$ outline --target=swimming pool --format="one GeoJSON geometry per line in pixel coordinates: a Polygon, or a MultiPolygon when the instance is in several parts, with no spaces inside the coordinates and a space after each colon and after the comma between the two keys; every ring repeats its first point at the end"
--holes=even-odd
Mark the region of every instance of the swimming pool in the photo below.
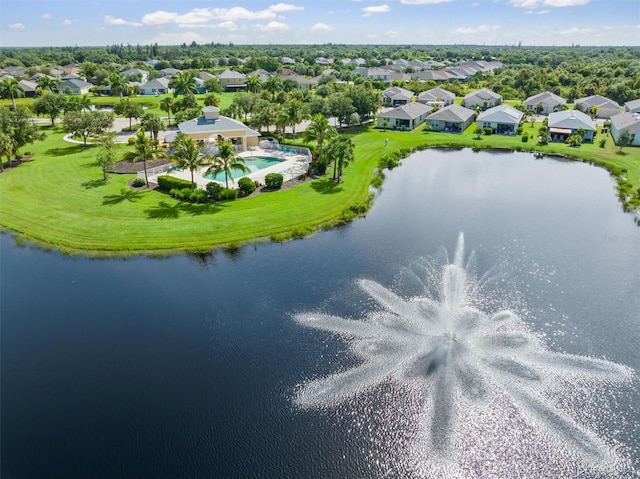
{"type": "MultiPolygon", "coordinates": [[[[236,180],[251,173],[255,172],[280,163],[283,160],[272,157],[259,157],[251,157],[245,158],[245,165],[251,170],[248,172],[244,172],[238,169],[232,169],[232,175],[234,180],[236,180]]],[[[221,182],[225,181],[225,172],[221,172],[214,176],[211,172],[203,176],[204,178],[221,182]]]]}

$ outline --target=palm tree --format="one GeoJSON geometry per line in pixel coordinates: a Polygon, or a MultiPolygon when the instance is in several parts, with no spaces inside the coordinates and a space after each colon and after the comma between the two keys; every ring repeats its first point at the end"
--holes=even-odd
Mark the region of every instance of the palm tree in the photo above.
{"type": "Polygon", "coordinates": [[[171,79],[169,83],[169,87],[174,89],[174,98],[179,94],[186,95],[184,94],[190,93],[195,95],[197,92],[197,88],[194,74],[190,71],[183,72],[179,72],[171,79]]]}
{"type": "Polygon", "coordinates": [[[58,79],[45,75],[39,78],[37,82],[38,86],[44,90],[48,90],[51,92],[57,91],[57,87],[59,83],[58,79]]]}
{"type": "Polygon", "coordinates": [[[271,93],[271,100],[274,101],[277,93],[283,90],[282,80],[276,76],[272,76],[265,81],[262,86],[263,89],[271,93]]]}
{"type": "Polygon", "coordinates": [[[213,158],[204,152],[203,146],[199,145],[189,136],[180,133],[173,144],[174,150],[170,158],[173,161],[181,168],[188,168],[191,174],[191,190],[195,189],[194,172],[206,165],[212,163],[213,158]]]}
{"type": "Polygon", "coordinates": [[[328,154],[334,162],[334,166],[333,179],[337,182],[339,182],[342,175],[342,171],[344,166],[354,159],[354,145],[350,137],[345,135],[339,135],[330,142],[328,148],[328,154]]]}
{"type": "Polygon", "coordinates": [[[157,145],[159,131],[163,130],[165,126],[164,123],[158,114],[154,113],[146,113],[143,117],[141,121],[141,127],[146,131],[148,131],[153,138],[157,145]]]}
{"type": "Polygon", "coordinates": [[[89,111],[91,108],[92,104],[91,99],[88,94],[78,97],[78,104],[81,109],[81,111],[89,111]]]}
{"type": "Polygon", "coordinates": [[[111,89],[112,94],[117,93],[122,99],[127,81],[121,74],[114,72],[107,78],[108,83],[111,89]]]}
{"type": "Polygon", "coordinates": [[[581,139],[582,140],[586,134],[587,133],[585,129],[581,128],[577,128],[575,132],[575,135],[578,135],[581,139]]]}
{"type": "Polygon", "coordinates": [[[14,78],[5,77],[0,84],[0,97],[4,98],[8,97],[11,99],[14,112],[16,109],[15,97],[22,97],[24,94],[24,92],[20,86],[19,82],[14,78]]]}
{"type": "Polygon", "coordinates": [[[262,80],[256,75],[254,75],[249,77],[246,81],[245,86],[246,90],[250,92],[255,93],[259,92],[262,87],[262,80]]]}
{"type": "Polygon", "coordinates": [[[4,156],[8,157],[7,158],[10,165],[11,163],[14,149],[14,145],[12,140],[10,136],[4,132],[0,132],[0,171],[3,171],[4,169],[2,158],[4,156]]]}
{"type": "Polygon", "coordinates": [[[167,156],[162,150],[158,148],[155,142],[144,134],[144,130],[140,129],[137,133],[133,145],[135,150],[128,152],[123,156],[123,160],[128,160],[134,162],[142,161],[144,169],[146,186],[148,186],[148,180],[146,164],[147,161],[152,161],[159,158],[164,158],[167,156]]]}
{"type": "Polygon", "coordinates": [[[100,148],[96,156],[96,166],[100,167],[103,173],[103,178],[105,182],[108,178],[107,175],[107,171],[111,170],[115,165],[116,161],[115,142],[116,132],[109,132],[99,139],[100,148]]]}
{"type": "Polygon", "coordinates": [[[244,163],[246,161],[242,158],[235,155],[235,146],[228,140],[223,140],[218,143],[218,152],[215,159],[212,164],[208,169],[206,173],[212,173],[214,176],[221,172],[225,172],[225,184],[228,189],[228,182],[229,178],[233,181],[232,170],[238,170],[246,173],[251,171],[244,163]]]}
{"type": "Polygon", "coordinates": [[[315,140],[317,145],[317,158],[319,162],[322,159],[323,155],[323,148],[326,141],[334,137],[337,133],[334,127],[331,126],[327,118],[323,114],[318,114],[313,119],[308,126],[305,132],[303,133],[304,141],[308,143],[309,142],[315,140]]]}
{"type": "Polygon", "coordinates": [[[295,139],[295,129],[296,125],[303,121],[307,116],[304,110],[302,102],[298,100],[291,100],[285,106],[285,110],[288,121],[288,125],[292,127],[292,133],[295,139]]]}
{"type": "Polygon", "coordinates": [[[169,125],[171,124],[171,113],[173,106],[173,101],[171,97],[165,97],[160,101],[159,106],[161,110],[167,113],[169,125]]]}

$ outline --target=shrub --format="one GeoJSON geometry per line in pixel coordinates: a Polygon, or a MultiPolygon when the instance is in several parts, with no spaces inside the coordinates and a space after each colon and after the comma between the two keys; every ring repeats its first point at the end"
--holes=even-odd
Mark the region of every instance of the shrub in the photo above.
{"type": "Polygon", "coordinates": [[[220,190],[222,189],[222,187],[219,183],[213,182],[209,182],[206,186],[206,191],[209,197],[213,199],[218,199],[220,190]]]}
{"type": "Polygon", "coordinates": [[[484,131],[484,135],[487,136],[491,135],[493,132],[492,128],[490,127],[485,127],[483,131],[484,131]]]}
{"type": "Polygon", "coordinates": [[[282,186],[284,179],[283,175],[279,173],[270,173],[265,176],[265,184],[267,188],[272,189],[278,189],[282,186]]]}
{"type": "Polygon", "coordinates": [[[245,177],[243,177],[238,180],[239,194],[240,197],[244,197],[248,196],[255,191],[256,185],[252,179],[245,177]]]}
{"type": "Polygon", "coordinates": [[[193,202],[200,203],[201,203],[205,202],[208,198],[207,192],[199,188],[194,190],[190,190],[188,199],[193,202]]]}
{"type": "Polygon", "coordinates": [[[315,162],[315,168],[318,174],[322,175],[325,174],[325,173],[327,169],[328,163],[326,159],[322,158],[322,159],[315,162]]]}
{"type": "Polygon", "coordinates": [[[191,188],[191,182],[186,180],[166,175],[162,175],[157,177],[159,187],[168,191],[175,189],[191,188]]]}
{"type": "Polygon", "coordinates": [[[528,142],[529,138],[529,135],[526,133],[522,135],[522,137],[521,141],[524,142],[528,142]]]}
{"type": "Polygon", "coordinates": [[[135,137],[129,137],[127,141],[128,145],[130,145],[131,146],[135,144],[135,137]]]}
{"type": "Polygon", "coordinates": [[[144,179],[139,177],[136,177],[132,182],[132,186],[137,188],[139,187],[146,186],[146,183],[144,179]]]}
{"type": "Polygon", "coordinates": [[[190,194],[191,190],[190,188],[174,188],[170,190],[170,195],[175,198],[183,201],[188,199],[190,194]]]}
{"type": "Polygon", "coordinates": [[[234,200],[236,199],[238,195],[238,191],[234,189],[228,188],[221,188],[216,199],[220,201],[227,201],[234,200]]]}
{"type": "Polygon", "coordinates": [[[606,141],[607,143],[606,137],[602,137],[599,142],[599,146],[600,148],[604,148],[606,145],[606,141]]]}
{"type": "Polygon", "coordinates": [[[399,155],[392,153],[388,153],[380,159],[378,164],[379,168],[386,168],[390,170],[400,165],[399,155]]]}
{"type": "Polygon", "coordinates": [[[516,135],[521,135],[523,131],[523,127],[522,126],[518,126],[517,130],[516,131],[516,135]]]}

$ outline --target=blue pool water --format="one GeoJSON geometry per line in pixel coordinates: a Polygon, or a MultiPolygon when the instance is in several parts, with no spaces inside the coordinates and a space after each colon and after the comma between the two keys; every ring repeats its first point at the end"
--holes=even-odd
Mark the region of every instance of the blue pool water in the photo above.
{"type": "MultiPolygon", "coordinates": [[[[250,172],[246,173],[238,169],[232,169],[232,175],[234,180],[236,180],[243,176],[245,176],[250,173],[261,170],[281,162],[280,159],[272,157],[253,157],[249,158],[246,158],[244,163],[250,170],[250,172]]],[[[207,179],[223,182],[225,181],[225,176],[224,172],[221,172],[216,175],[210,173],[203,176],[207,179]]]]}

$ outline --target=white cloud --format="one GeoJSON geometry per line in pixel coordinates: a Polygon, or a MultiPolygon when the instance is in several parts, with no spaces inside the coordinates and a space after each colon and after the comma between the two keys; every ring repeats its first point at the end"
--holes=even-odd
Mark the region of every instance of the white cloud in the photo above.
{"type": "Polygon", "coordinates": [[[454,0],[401,0],[402,5],[403,4],[410,5],[421,5],[434,4],[447,3],[452,1],[454,0]]]}
{"type": "Polygon", "coordinates": [[[335,29],[332,26],[324,23],[316,23],[311,27],[311,31],[314,32],[325,32],[332,31],[335,29]]]}
{"type": "Polygon", "coordinates": [[[220,28],[230,30],[236,30],[237,26],[235,22],[231,21],[227,21],[211,25],[211,27],[218,28],[220,28]]]}
{"type": "Polygon", "coordinates": [[[103,20],[104,23],[108,25],[123,25],[140,26],[143,24],[136,22],[130,22],[120,18],[115,18],[111,16],[105,16],[103,20]]]}
{"type": "Polygon", "coordinates": [[[73,22],[72,20],[66,19],[61,23],[66,26],[67,26],[72,24],[73,22]]]}
{"type": "Polygon", "coordinates": [[[544,3],[546,6],[555,7],[565,7],[582,6],[588,4],[590,0],[545,0],[544,3]]]}
{"type": "Polygon", "coordinates": [[[462,34],[464,35],[469,34],[482,33],[494,31],[500,29],[500,25],[480,25],[476,27],[461,28],[457,28],[450,33],[458,34],[462,34]]]}
{"type": "Polygon", "coordinates": [[[263,32],[281,32],[289,30],[291,26],[280,22],[272,21],[265,25],[259,24],[255,25],[256,30],[263,32]]]}
{"type": "Polygon", "coordinates": [[[399,33],[397,31],[393,30],[388,30],[384,32],[386,38],[394,38],[398,37],[399,33]]]}
{"type": "Polygon", "coordinates": [[[267,8],[267,10],[274,12],[300,11],[305,9],[301,6],[291,5],[293,4],[278,3],[280,4],[273,5],[267,8]]]}
{"type": "Polygon", "coordinates": [[[161,25],[170,23],[176,20],[178,13],[168,12],[160,10],[155,12],[144,14],[140,22],[145,25],[161,25]]]}
{"type": "Polygon", "coordinates": [[[364,13],[363,17],[364,16],[369,16],[376,13],[386,13],[390,11],[391,9],[388,4],[384,4],[382,5],[365,7],[361,9],[364,13]]]}
{"type": "Polygon", "coordinates": [[[535,9],[539,7],[540,3],[541,3],[540,0],[509,0],[512,6],[519,8],[535,9]]]}
{"type": "Polygon", "coordinates": [[[16,23],[12,24],[8,24],[8,27],[12,29],[24,29],[25,27],[26,26],[22,23],[16,23]]]}
{"type": "Polygon", "coordinates": [[[51,14],[47,13],[46,13],[42,15],[42,18],[46,20],[49,20],[53,18],[51,14]]]}
{"type": "Polygon", "coordinates": [[[529,10],[524,13],[526,14],[538,14],[538,15],[542,14],[546,14],[550,13],[550,10],[529,10]]]}
{"type": "Polygon", "coordinates": [[[572,28],[570,29],[558,32],[559,34],[564,36],[573,35],[577,35],[590,34],[595,32],[595,30],[590,28],[572,28]]]}

